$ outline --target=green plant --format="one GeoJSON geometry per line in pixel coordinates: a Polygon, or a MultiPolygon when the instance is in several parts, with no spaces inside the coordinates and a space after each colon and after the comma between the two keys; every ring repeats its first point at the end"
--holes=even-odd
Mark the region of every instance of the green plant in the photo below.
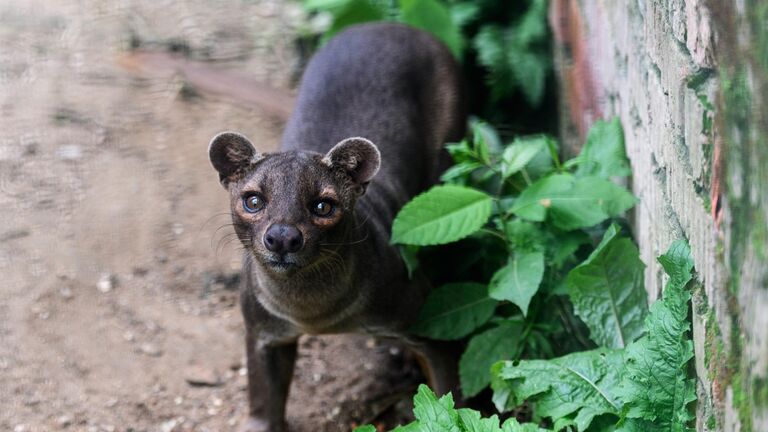
{"type": "MultiPolygon", "coordinates": [[[[497,415],[482,419],[479,412],[468,409],[455,410],[450,393],[439,399],[423,384],[414,399],[416,422],[396,428],[393,432],[440,431],[470,432],[557,431],[565,429],[583,431],[692,431],[690,403],[695,400],[694,380],[688,377],[688,367],[693,354],[689,319],[691,294],[687,287],[692,278],[693,264],[688,244],[677,240],[659,260],[670,278],[661,299],[652,305],[644,323],[643,336],[623,348],[598,348],[548,360],[501,361],[492,366],[494,401],[499,411],[503,412],[527,402],[533,407],[535,421],[547,420],[552,429],[544,429],[535,423],[520,424],[513,417],[500,425],[497,415]]],[[[355,429],[359,432],[376,431],[371,425],[355,429]]]]}
{"type": "MultiPolygon", "coordinates": [[[[640,336],[646,301],[638,250],[629,239],[621,236],[619,227],[607,222],[633,206],[637,199],[608,178],[628,174],[621,126],[615,121],[596,123],[579,158],[563,163],[558,160],[555,140],[542,136],[519,138],[503,148],[494,130],[481,122],[473,125],[473,138],[447,147],[457,164],[442,176],[447,184],[434,187],[404,206],[393,223],[392,242],[409,245],[411,266],[416,266],[413,247],[452,243],[466,238],[463,257],[485,254],[480,270],[470,267],[451,275],[447,284],[431,293],[412,331],[421,336],[437,339],[456,339],[471,336],[459,366],[464,397],[475,396],[491,382],[490,366],[499,359],[548,358],[601,344],[618,349],[640,336]],[[591,238],[602,235],[603,239],[595,248],[591,238]]],[[[426,273],[434,269],[424,265],[426,273]]]]}
{"type": "Polygon", "coordinates": [[[430,32],[447,45],[458,59],[473,58],[483,70],[491,98],[489,106],[511,97],[517,92],[521,93],[526,103],[534,107],[541,105],[544,97],[545,85],[551,69],[547,20],[547,0],[526,0],[513,5],[503,0],[468,1],[464,0],[303,0],[305,10],[322,17],[322,25],[314,27],[313,31],[321,32],[321,44],[349,25],[382,20],[399,21],[430,32]]]}
{"type": "Polygon", "coordinates": [[[579,431],[595,430],[644,431],[692,431],[690,424],[693,417],[688,405],[696,399],[694,380],[688,377],[688,365],[693,356],[689,317],[691,293],[686,288],[692,277],[693,263],[688,245],[683,241],[676,241],[659,260],[670,278],[663,293],[663,299],[653,304],[644,323],[644,336],[621,349],[600,348],[549,360],[504,361],[493,365],[494,384],[494,402],[500,411],[511,409],[527,401],[535,405],[537,417],[551,419],[556,430],[573,425],[579,431]]]}

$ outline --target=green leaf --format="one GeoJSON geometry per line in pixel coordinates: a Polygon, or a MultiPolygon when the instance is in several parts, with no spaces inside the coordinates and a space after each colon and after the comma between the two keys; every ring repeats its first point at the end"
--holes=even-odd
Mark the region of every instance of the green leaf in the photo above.
{"type": "Polygon", "coordinates": [[[514,76],[519,88],[522,92],[529,104],[535,107],[540,105],[544,95],[545,81],[550,64],[549,58],[541,53],[522,48],[513,45],[509,48],[507,60],[513,76],[514,76]]]}
{"type": "Polygon", "coordinates": [[[491,383],[490,367],[499,360],[512,358],[518,350],[522,328],[521,323],[506,321],[502,321],[499,325],[475,336],[470,341],[466,350],[460,359],[459,370],[462,392],[465,398],[474,396],[491,383]]]}
{"type": "Polygon", "coordinates": [[[626,414],[628,418],[626,429],[650,431],[693,431],[689,426],[694,417],[688,408],[689,404],[696,399],[694,380],[688,377],[688,364],[694,355],[690,332],[690,323],[688,319],[691,293],[685,288],[692,278],[693,263],[688,245],[683,241],[675,241],[667,253],[659,258],[670,278],[663,293],[663,299],[653,304],[645,323],[646,335],[626,348],[626,372],[619,394],[629,408],[626,414]]]}
{"type": "Polygon", "coordinates": [[[637,247],[630,239],[619,236],[620,228],[614,224],[606,232],[600,244],[585,261],[570,271],[567,278],[568,292],[573,303],[575,312],[589,328],[591,339],[600,346],[612,348],[623,348],[643,334],[643,321],[647,313],[647,297],[644,285],[644,265],[640,259],[637,247]]]}
{"type": "Polygon", "coordinates": [[[524,360],[517,363],[510,361],[502,362],[494,366],[494,401],[500,411],[521,405],[526,401],[533,403],[538,416],[551,418],[555,424],[562,419],[572,419],[580,431],[586,430],[594,417],[605,414],[621,415],[622,403],[615,393],[622,377],[624,359],[622,350],[597,349],[595,350],[575,353],[551,360],[524,360]]]}
{"type": "Polygon", "coordinates": [[[461,58],[464,45],[464,40],[458,26],[454,24],[449,11],[443,4],[436,0],[400,0],[402,22],[427,31],[433,34],[436,38],[440,40],[449,48],[456,58],[461,58]]]}
{"type": "Polygon", "coordinates": [[[489,296],[498,300],[506,300],[512,302],[522,310],[523,314],[527,315],[528,307],[531,299],[538,290],[544,271],[544,252],[535,252],[517,251],[507,264],[494,274],[489,285],[489,296]]]}
{"type": "Polygon", "coordinates": [[[447,143],[445,146],[446,151],[450,154],[454,162],[458,163],[467,162],[477,162],[474,152],[467,139],[463,139],[463,140],[457,143],[447,143]]]}
{"type": "Polygon", "coordinates": [[[323,43],[328,41],[332,36],[349,26],[362,23],[383,20],[385,17],[385,12],[381,9],[371,3],[367,0],[347,0],[334,15],[333,23],[330,28],[323,36],[323,43]]]}
{"type": "Polygon", "coordinates": [[[411,327],[410,331],[415,334],[433,339],[444,340],[458,339],[467,335],[487,322],[493,314],[497,301],[488,297],[486,285],[474,283],[456,283],[443,286],[431,292],[421,310],[420,315],[415,324],[411,327]]]}
{"type": "Polygon", "coordinates": [[[462,431],[469,432],[502,432],[499,422],[498,416],[494,415],[489,418],[482,418],[480,412],[470,409],[463,408],[458,410],[459,415],[461,422],[462,431]]]}
{"type": "Polygon", "coordinates": [[[469,1],[453,4],[449,4],[450,12],[452,20],[457,27],[461,28],[473,21],[477,16],[480,11],[480,6],[475,3],[469,1]]]}
{"type": "Polygon", "coordinates": [[[463,162],[454,165],[447,169],[440,177],[441,181],[446,182],[465,182],[474,171],[484,166],[477,162],[463,162]]]}
{"type": "Polygon", "coordinates": [[[505,421],[502,427],[502,432],[551,432],[551,429],[545,429],[540,427],[536,424],[532,423],[527,423],[521,424],[513,417],[511,417],[505,421]]]}
{"type": "MultiPolygon", "coordinates": [[[[520,424],[514,419],[507,420],[501,428],[499,425],[498,416],[494,415],[488,418],[482,418],[480,412],[466,408],[455,410],[452,395],[448,394],[438,399],[428,386],[421,384],[414,398],[414,413],[417,420],[407,425],[395,428],[391,432],[553,432],[540,428],[534,424],[520,424]]],[[[368,426],[362,426],[354,431],[369,431],[368,426]]]]}
{"type": "Polygon", "coordinates": [[[542,102],[547,74],[551,66],[550,54],[547,48],[547,0],[533,0],[521,18],[510,26],[503,28],[493,24],[486,24],[481,27],[473,41],[478,57],[479,63],[487,69],[492,99],[497,101],[512,94],[513,90],[518,89],[532,106],[537,106],[542,102]]]}
{"type": "Polygon", "coordinates": [[[392,430],[391,432],[421,432],[422,430],[420,426],[418,421],[415,421],[407,425],[399,426],[392,430]]]}
{"type": "Polygon", "coordinates": [[[420,264],[418,254],[420,247],[412,245],[403,245],[399,247],[400,255],[406,267],[408,273],[408,277],[412,278],[414,273],[419,267],[420,264]]]}
{"type": "Polygon", "coordinates": [[[524,219],[532,221],[545,221],[547,210],[552,204],[552,197],[559,196],[565,194],[572,189],[574,180],[573,177],[567,174],[557,174],[544,177],[525,189],[518,198],[511,210],[515,214],[524,219]]]}
{"type": "Polygon", "coordinates": [[[458,424],[459,417],[454,405],[453,399],[450,393],[443,396],[438,400],[435,394],[430,390],[428,386],[421,384],[418,389],[417,393],[414,397],[414,414],[420,425],[419,430],[426,432],[462,432],[458,424]]]}
{"type": "Polygon", "coordinates": [[[362,425],[353,429],[353,432],[377,432],[375,427],[371,425],[362,425]]]}
{"type": "Polygon", "coordinates": [[[544,248],[544,240],[547,234],[540,229],[537,225],[529,222],[518,219],[514,219],[506,223],[503,229],[507,236],[512,250],[520,252],[521,251],[531,252],[536,251],[542,251],[544,248]]]}
{"type": "Polygon", "coordinates": [[[502,161],[501,165],[502,177],[505,179],[523,169],[538,153],[547,148],[547,142],[550,138],[543,136],[533,136],[535,137],[520,138],[516,139],[513,143],[506,147],[502,155],[502,161]]]}
{"type": "Polygon", "coordinates": [[[620,177],[631,174],[631,169],[625,151],[623,131],[619,118],[608,121],[599,120],[590,128],[585,145],[579,155],[580,164],[576,176],[598,176],[606,179],[613,176],[620,177]]]}
{"type": "Polygon", "coordinates": [[[434,186],[428,191],[416,197],[402,208],[393,223],[392,232],[392,243],[396,243],[420,245],[430,245],[450,243],[470,235],[482,227],[487,221],[491,213],[492,198],[483,192],[473,189],[452,185],[434,186]]]}
{"type": "Polygon", "coordinates": [[[473,143],[476,153],[479,157],[479,159],[487,163],[491,161],[489,156],[491,153],[496,154],[500,153],[503,147],[497,130],[492,126],[486,122],[475,118],[470,118],[470,126],[473,136],[473,143]]]}
{"type": "Polygon", "coordinates": [[[632,207],[637,201],[635,197],[625,189],[607,180],[593,176],[577,178],[569,174],[554,174],[541,179],[525,190],[517,200],[511,211],[524,219],[535,221],[543,221],[548,213],[555,226],[566,231],[593,226],[611,217],[617,216],[632,207]]]}
{"type": "Polygon", "coordinates": [[[667,286],[680,287],[685,286],[692,278],[692,271],[694,264],[689,247],[685,241],[678,240],[673,242],[668,251],[657,259],[664,269],[666,273],[670,276],[670,280],[667,286]]]}
{"type": "Polygon", "coordinates": [[[550,237],[547,249],[552,251],[550,256],[551,262],[555,267],[560,268],[582,245],[591,243],[590,237],[584,231],[570,231],[568,232],[557,232],[550,237]]]}
{"type": "Polygon", "coordinates": [[[310,11],[335,11],[339,10],[345,6],[351,1],[349,0],[304,0],[303,5],[304,8],[310,11]]]}

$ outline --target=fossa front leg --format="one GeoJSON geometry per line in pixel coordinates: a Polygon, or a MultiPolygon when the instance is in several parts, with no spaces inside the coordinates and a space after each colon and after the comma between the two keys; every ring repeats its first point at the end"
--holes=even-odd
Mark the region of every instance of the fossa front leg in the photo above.
{"type": "Polygon", "coordinates": [[[287,432],[287,425],[285,419],[285,407],[296,358],[297,344],[295,340],[287,343],[264,340],[259,338],[258,331],[250,327],[246,331],[246,345],[248,381],[249,416],[246,422],[241,428],[241,432],[287,432]]]}

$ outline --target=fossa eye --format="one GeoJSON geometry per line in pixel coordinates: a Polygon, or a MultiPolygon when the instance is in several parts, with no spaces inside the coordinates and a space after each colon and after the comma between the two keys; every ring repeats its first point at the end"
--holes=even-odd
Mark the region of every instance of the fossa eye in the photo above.
{"type": "Polygon", "coordinates": [[[330,201],[324,200],[320,200],[313,204],[311,209],[314,214],[321,217],[327,217],[333,214],[335,207],[330,201]]]}
{"type": "Polygon", "coordinates": [[[248,194],[243,199],[243,206],[246,211],[250,213],[255,213],[260,211],[264,208],[265,204],[265,200],[260,195],[256,194],[248,194]]]}

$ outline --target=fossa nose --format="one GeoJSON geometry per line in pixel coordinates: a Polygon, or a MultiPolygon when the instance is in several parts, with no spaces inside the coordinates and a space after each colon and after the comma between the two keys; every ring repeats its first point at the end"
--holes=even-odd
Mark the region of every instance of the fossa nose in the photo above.
{"type": "Polygon", "coordinates": [[[267,249],[278,254],[293,253],[298,252],[304,246],[304,241],[302,233],[294,226],[282,224],[272,224],[267,230],[262,241],[267,249]]]}

